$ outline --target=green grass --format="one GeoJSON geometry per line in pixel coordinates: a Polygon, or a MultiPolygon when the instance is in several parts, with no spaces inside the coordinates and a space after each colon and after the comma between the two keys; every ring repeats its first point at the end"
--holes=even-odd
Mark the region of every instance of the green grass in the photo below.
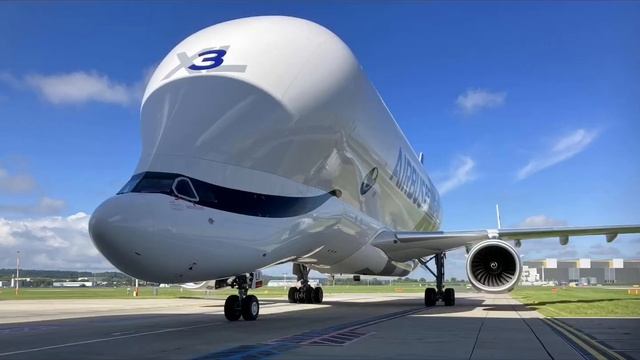
{"type": "MultiPolygon", "coordinates": [[[[132,298],[131,293],[127,294],[127,288],[28,288],[20,289],[19,295],[16,296],[15,289],[4,288],[0,290],[0,300],[25,300],[48,299],[116,299],[120,298],[125,299],[132,298]]],[[[164,288],[159,290],[158,296],[153,296],[152,288],[140,288],[140,298],[175,298],[180,296],[203,295],[196,292],[185,291],[181,294],[179,289],[175,288],[164,288]]]]}
{"type": "MultiPolygon", "coordinates": [[[[513,297],[530,307],[549,317],[640,317],[640,295],[628,295],[626,290],[610,289],[605,287],[587,288],[557,288],[557,292],[553,292],[551,287],[518,287],[511,293],[513,297]]],[[[127,292],[127,288],[26,288],[20,290],[20,294],[16,297],[14,289],[2,288],[0,292],[0,300],[70,299],[133,299],[132,295],[127,292]]],[[[398,283],[390,285],[347,285],[327,286],[323,287],[325,294],[375,294],[400,294],[404,293],[421,294],[425,288],[416,283],[398,283]]],[[[236,290],[230,289],[210,292],[200,291],[192,291],[175,287],[158,289],[158,295],[154,296],[152,287],[141,287],[138,299],[203,298],[211,298],[222,299],[230,294],[234,294],[236,290]]],[[[264,287],[259,289],[251,290],[251,293],[264,298],[286,298],[288,289],[281,287],[264,287]]],[[[467,291],[463,285],[454,286],[457,292],[467,291]]]]}
{"type": "MultiPolygon", "coordinates": [[[[0,300],[23,300],[46,299],[129,299],[134,297],[127,292],[127,288],[29,288],[20,289],[20,294],[16,297],[14,289],[2,288],[0,292],[0,300]]],[[[409,293],[423,293],[425,288],[416,283],[399,283],[390,285],[349,285],[323,286],[324,294],[373,293],[386,293],[390,294],[409,293]]],[[[227,289],[207,292],[203,291],[192,291],[175,287],[158,289],[158,295],[154,296],[152,287],[140,287],[139,298],[145,299],[156,298],[222,298],[237,292],[232,289],[227,289]]],[[[266,297],[286,297],[288,288],[280,287],[264,287],[250,291],[253,295],[266,297]]],[[[465,286],[453,285],[457,292],[466,291],[465,286]]]]}
{"type": "Polygon", "coordinates": [[[549,317],[640,317],[640,295],[629,295],[625,289],[612,289],[604,287],[586,288],[558,287],[555,294],[551,287],[518,287],[511,293],[513,297],[529,307],[538,311],[542,314],[549,317]]]}

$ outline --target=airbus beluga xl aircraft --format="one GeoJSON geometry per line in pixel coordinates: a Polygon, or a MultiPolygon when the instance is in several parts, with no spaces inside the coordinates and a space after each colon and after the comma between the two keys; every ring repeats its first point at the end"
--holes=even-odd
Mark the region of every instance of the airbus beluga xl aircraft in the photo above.
{"type": "Polygon", "coordinates": [[[248,291],[260,285],[260,269],[291,261],[300,285],[289,289],[289,302],[322,302],[322,288],[308,285],[310,268],[329,274],[356,274],[405,277],[421,264],[435,266],[436,288],[426,288],[424,300],[427,307],[441,301],[450,306],[456,302],[453,289],[443,287],[445,252],[465,246],[468,251],[466,269],[470,284],[484,292],[509,292],[518,282],[522,264],[515,247],[505,241],[557,237],[565,245],[569,236],[602,234],[610,242],[620,233],[640,232],[640,225],[555,228],[504,229],[440,232],[441,212],[439,195],[421,162],[349,48],[334,33],[314,23],[293,17],[266,16],[233,20],[205,28],[182,41],[159,64],[147,86],[141,105],[142,154],[133,176],[116,195],[108,199],[95,210],[88,227],[97,249],[116,267],[137,278],[155,282],[176,283],[211,281],[215,288],[230,286],[239,290],[225,301],[225,317],[230,320],[256,320],[259,312],[259,300],[248,291]]]}

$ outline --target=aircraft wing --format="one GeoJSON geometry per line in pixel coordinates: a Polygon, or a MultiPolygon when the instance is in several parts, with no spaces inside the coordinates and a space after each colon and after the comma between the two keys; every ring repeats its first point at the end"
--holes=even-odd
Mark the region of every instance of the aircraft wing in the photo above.
{"type": "Polygon", "coordinates": [[[598,235],[605,235],[607,242],[614,241],[618,234],[640,233],[640,224],[635,225],[600,226],[584,227],[559,227],[500,229],[465,231],[410,232],[390,232],[384,233],[373,241],[373,245],[385,251],[391,259],[398,261],[406,261],[462,247],[469,247],[481,241],[491,239],[515,240],[518,247],[521,240],[537,239],[558,237],[561,245],[567,245],[569,237],[575,236],[598,235]]]}

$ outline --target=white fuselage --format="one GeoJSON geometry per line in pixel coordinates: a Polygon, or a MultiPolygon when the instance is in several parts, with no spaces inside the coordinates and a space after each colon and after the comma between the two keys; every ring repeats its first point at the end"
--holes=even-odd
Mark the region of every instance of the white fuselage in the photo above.
{"type": "Polygon", "coordinates": [[[234,20],[203,29],[178,44],[159,65],[147,86],[141,109],[143,150],[133,179],[117,194],[98,207],[90,220],[90,234],[97,247],[116,267],[137,278],[160,282],[186,282],[225,278],[288,261],[303,262],[325,273],[340,273],[405,276],[415,268],[416,261],[392,262],[383,251],[369,244],[378,236],[388,230],[436,231],[440,226],[439,196],[404,135],[347,46],[328,29],[301,19],[272,16],[234,20]],[[192,199],[179,195],[181,186],[190,182],[197,196],[192,199]]]}

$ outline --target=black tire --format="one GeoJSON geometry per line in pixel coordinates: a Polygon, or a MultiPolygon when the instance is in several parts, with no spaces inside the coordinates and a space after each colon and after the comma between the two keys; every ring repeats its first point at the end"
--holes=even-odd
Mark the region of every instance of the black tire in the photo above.
{"type": "Polygon", "coordinates": [[[435,306],[437,301],[437,293],[435,289],[433,288],[427,288],[425,291],[425,296],[424,300],[427,307],[435,306]]]}
{"type": "Polygon", "coordinates": [[[256,320],[259,314],[259,301],[257,297],[253,295],[247,295],[242,301],[242,307],[241,311],[243,319],[246,321],[252,321],[256,320]]]}
{"type": "Polygon", "coordinates": [[[311,286],[307,285],[302,288],[303,299],[302,303],[312,304],[313,302],[313,289],[311,286]]]}
{"type": "Polygon", "coordinates": [[[445,306],[451,306],[455,305],[455,293],[454,289],[450,288],[448,288],[444,290],[444,298],[443,298],[445,306]]]}
{"type": "Polygon", "coordinates": [[[313,291],[313,303],[319,304],[322,303],[323,299],[323,292],[322,288],[318,286],[319,287],[314,288],[313,291]]]}
{"type": "Polygon", "coordinates": [[[298,289],[295,287],[290,287],[288,291],[288,297],[289,303],[297,303],[297,295],[298,289]]]}
{"type": "Polygon", "coordinates": [[[226,298],[224,309],[224,313],[227,320],[232,321],[237,321],[241,316],[241,310],[240,299],[238,295],[231,295],[226,298]]]}

